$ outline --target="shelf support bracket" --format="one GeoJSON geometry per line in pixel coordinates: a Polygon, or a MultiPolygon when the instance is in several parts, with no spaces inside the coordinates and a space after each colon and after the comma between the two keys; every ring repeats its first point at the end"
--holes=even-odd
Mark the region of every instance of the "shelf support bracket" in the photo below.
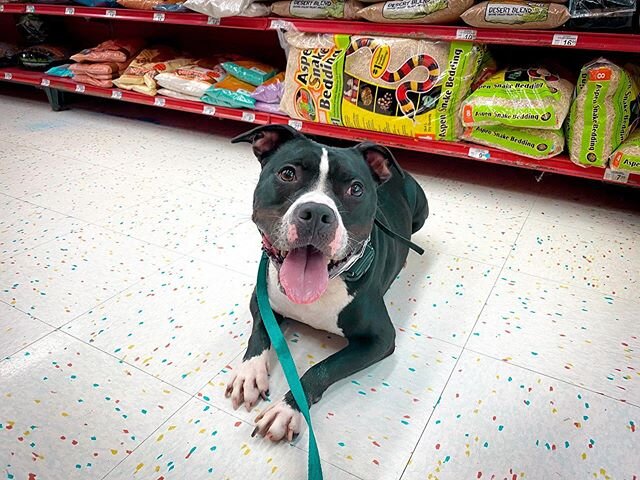
{"type": "Polygon", "coordinates": [[[66,100],[66,96],[64,91],[53,88],[47,87],[43,87],[50,105],[53,111],[57,112],[60,111],[68,110],[68,108],[66,100]]]}

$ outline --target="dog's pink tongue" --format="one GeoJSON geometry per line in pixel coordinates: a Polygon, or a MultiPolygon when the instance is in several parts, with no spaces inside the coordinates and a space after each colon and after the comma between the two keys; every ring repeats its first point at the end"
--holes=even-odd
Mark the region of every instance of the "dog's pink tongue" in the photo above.
{"type": "Polygon", "coordinates": [[[327,262],[322,253],[310,247],[304,247],[290,251],[285,258],[279,273],[280,282],[288,298],[293,302],[299,304],[307,304],[315,302],[326,290],[328,283],[328,273],[327,262]]]}

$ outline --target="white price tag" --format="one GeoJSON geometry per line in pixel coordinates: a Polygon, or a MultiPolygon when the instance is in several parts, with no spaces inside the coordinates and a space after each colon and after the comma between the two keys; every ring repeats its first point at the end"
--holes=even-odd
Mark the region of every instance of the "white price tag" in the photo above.
{"type": "Polygon", "coordinates": [[[154,105],[157,106],[164,107],[166,102],[165,99],[165,98],[160,97],[156,97],[154,100],[154,105]]]}
{"type": "Polygon", "coordinates": [[[118,99],[118,100],[122,99],[122,92],[117,90],[112,90],[111,94],[111,98],[114,99],[118,99]]]}
{"type": "Polygon", "coordinates": [[[578,35],[558,34],[554,34],[552,41],[552,46],[558,46],[573,47],[577,45],[578,39],[578,35]]]}
{"type": "Polygon", "coordinates": [[[0,4],[0,12],[4,12],[4,5],[2,4],[0,4]]]}
{"type": "Polygon", "coordinates": [[[43,78],[41,81],[41,86],[46,87],[47,87],[51,84],[50,83],[49,79],[43,78]]]}
{"type": "Polygon", "coordinates": [[[243,112],[242,115],[242,121],[250,122],[254,122],[255,120],[255,114],[251,112],[243,112]]]}
{"type": "Polygon", "coordinates": [[[113,9],[108,9],[107,11],[106,9],[105,15],[106,17],[110,17],[111,18],[116,17],[117,13],[117,11],[113,9]]]}
{"type": "Polygon", "coordinates": [[[85,91],[85,85],[79,84],[78,83],[75,87],[75,92],[80,93],[84,93],[85,91]]]}
{"type": "Polygon", "coordinates": [[[292,30],[292,26],[293,26],[291,22],[283,20],[275,19],[276,20],[271,20],[269,28],[273,30],[292,30]]]}
{"type": "Polygon", "coordinates": [[[215,115],[216,110],[214,106],[204,106],[203,109],[202,113],[206,115],[211,115],[211,116],[215,115]]]}
{"type": "Polygon", "coordinates": [[[7,80],[11,80],[12,78],[12,73],[6,72],[4,74],[4,79],[7,80]]]}
{"type": "Polygon", "coordinates": [[[209,16],[207,20],[207,24],[210,25],[220,25],[220,18],[209,16]]]}
{"type": "Polygon", "coordinates": [[[153,15],[153,21],[160,22],[164,22],[165,20],[165,13],[161,12],[155,12],[153,15]]]}
{"type": "Polygon", "coordinates": [[[464,40],[471,41],[475,40],[477,36],[477,31],[472,29],[464,29],[460,28],[462,29],[457,29],[456,34],[456,39],[460,40],[464,40]]]}
{"type": "Polygon", "coordinates": [[[490,158],[490,152],[486,150],[472,147],[470,147],[468,152],[468,156],[472,158],[475,158],[481,160],[486,160],[490,158]]]}
{"type": "Polygon", "coordinates": [[[614,171],[609,168],[605,168],[604,178],[605,180],[618,183],[627,183],[629,179],[629,173],[622,171],[614,171]]]}
{"type": "Polygon", "coordinates": [[[303,125],[301,120],[294,120],[292,119],[288,121],[288,125],[297,130],[301,130],[303,125]]]}
{"type": "Polygon", "coordinates": [[[65,15],[74,15],[75,13],[75,8],[71,7],[66,7],[65,10],[65,15]]]}
{"type": "Polygon", "coordinates": [[[35,6],[33,5],[26,5],[25,10],[26,13],[35,13],[35,6]]]}

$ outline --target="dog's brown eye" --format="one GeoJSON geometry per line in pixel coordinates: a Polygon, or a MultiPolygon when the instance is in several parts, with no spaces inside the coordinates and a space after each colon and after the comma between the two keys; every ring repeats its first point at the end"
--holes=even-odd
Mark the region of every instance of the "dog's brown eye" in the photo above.
{"type": "Polygon", "coordinates": [[[281,180],[285,182],[291,182],[295,180],[296,178],[296,173],[294,168],[292,167],[285,167],[279,171],[278,175],[281,180]]]}
{"type": "Polygon", "coordinates": [[[362,184],[358,182],[354,182],[350,187],[347,193],[352,196],[356,197],[360,197],[363,193],[364,188],[362,184]]]}

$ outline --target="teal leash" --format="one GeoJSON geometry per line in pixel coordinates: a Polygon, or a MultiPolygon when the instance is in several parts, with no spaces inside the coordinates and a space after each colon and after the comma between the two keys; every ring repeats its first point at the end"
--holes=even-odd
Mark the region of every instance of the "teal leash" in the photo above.
{"type": "Polygon", "coordinates": [[[274,315],[269,300],[267,288],[267,269],[269,262],[267,254],[263,252],[259,267],[256,288],[256,293],[259,311],[264,325],[281,365],[292,394],[308,426],[309,431],[308,474],[308,480],[322,480],[323,477],[319,453],[313,429],[308,405],[305,393],[298,376],[295,364],[285,339],[274,315]]]}

